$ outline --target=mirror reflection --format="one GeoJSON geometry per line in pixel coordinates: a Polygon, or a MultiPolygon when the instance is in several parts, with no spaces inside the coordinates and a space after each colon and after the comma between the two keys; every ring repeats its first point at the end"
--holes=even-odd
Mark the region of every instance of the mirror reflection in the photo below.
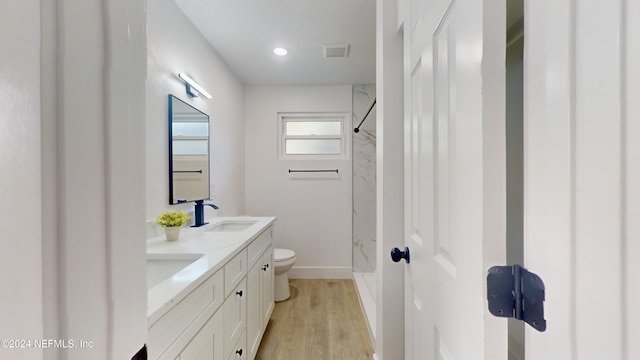
{"type": "Polygon", "coordinates": [[[209,116],[174,96],[169,94],[169,203],[173,204],[206,199],[210,198],[209,175],[209,116]]]}

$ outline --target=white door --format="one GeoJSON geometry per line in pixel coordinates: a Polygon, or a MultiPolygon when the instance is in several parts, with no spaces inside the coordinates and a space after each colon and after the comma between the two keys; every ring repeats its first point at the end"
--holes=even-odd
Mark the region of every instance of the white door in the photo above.
{"type": "Polygon", "coordinates": [[[504,103],[505,69],[505,1],[481,0],[408,0],[404,9],[405,155],[405,244],[410,250],[410,263],[405,265],[405,319],[406,359],[507,359],[507,321],[489,315],[486,304],[485,276],[490,266],[505,264],[505,108],[504,103]]]}
{"type": "Polygon", "coordinates": [[[525,267],[541,276],[546,286],[545,316],[547,323],[547,332],[541,333],[526,327],[526,360],[559,359],[639,359],[640,355],[640,204],[640,25],[640,3],[636,1],[612,0],[537,0],[525,2],[524,139],[525,211],[524,242],[525,267]]]}

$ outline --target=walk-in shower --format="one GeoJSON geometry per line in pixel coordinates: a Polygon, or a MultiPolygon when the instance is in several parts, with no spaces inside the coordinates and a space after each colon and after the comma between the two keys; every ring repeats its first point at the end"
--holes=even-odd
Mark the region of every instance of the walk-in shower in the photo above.
{"type": "Polygon", "coordinates": [[[355,85],[353,89],[353,123],[359,130],[352,133],[353,191],[353,266],[354,278],[359,295],[367,320],[372,337],[375,333],[376,293],[376,128],[375,85],[355,85]]]}

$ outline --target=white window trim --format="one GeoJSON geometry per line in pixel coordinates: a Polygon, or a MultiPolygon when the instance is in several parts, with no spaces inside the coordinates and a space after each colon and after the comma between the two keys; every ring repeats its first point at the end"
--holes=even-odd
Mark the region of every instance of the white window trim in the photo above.
{"type": "Polygon", "coordinates": [[[348,160],[351,156],[351,138],[350,134],[351,126],[351,118],[348,113],[344,112],[278,112],[278,158],[282,160],[348,160]],[[301,121],[331,121],[340,120],[342,124],[340,136],[336,135],[326,136],[322,135],[308,136],[285,136],[285,121],[291,121],[290,118],[295,118],[301,121]],[[340,154],[285,154],[285,141],[288,139],[335,139],[340,137],[341,143],[341,150],[340,154]]]}

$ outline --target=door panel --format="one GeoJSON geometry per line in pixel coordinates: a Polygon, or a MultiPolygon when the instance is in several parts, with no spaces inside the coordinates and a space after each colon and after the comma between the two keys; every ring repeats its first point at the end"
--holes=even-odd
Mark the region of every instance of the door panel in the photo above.
{"type": "Polygon", "coordinates": [[[404,186],[411,191],[411,196],[404,196],[410,211],[405,214],[407,219],[406,240],[406,246],[410,248],[411,254],[411,262],[406,265],[406,288],[405,295],[406,303],[405,307],[408,311],[406,330],[408,344],[406,348],[411,349],[411,353],[407,355],[407,359],[420,359],[422,354],[433,353],[433,349],[429,347],[429,342],[424,339],[433,339],[432,328],[424,326],[431,322],[424,318],[429,315],[424,304],[434,303],[423,285],[423,281],[428,281],[427,275],[427,263],[423,260],[431,257],[432,249],[426,246],[429,240],[433,235],[433,208],[427,204],[432,204],[433,193],[432,189],[424,188],[422,184],[433,183],[432,171],[428,171],[431,167],[426,165],[432,163],[432,152],[426,149],[432,144],[424,135],[425,129],[429,124],[424,121],[422,88],[423,64],[419,61],[410,77],[410,127],[411,141],[408,142],[410,150],[407,155],[405,168],[408,172],[405,178],[409,182],[404,186]]]}
{"type": "Polygon", "coordinates": [[[434,43],[433,64],[434,80],[433,78],[434,100],[433,108],[435,129],[433,140],[435,151],[435,183],[436,231],[434,240],[435,256],[441,266],[446,269],[455,277],[456,269],[454,252],[455,246],[451,243],[450,226],[450,194],[455,191],[452,182],[455,178],[450,177],[449,166],[455,162],[455,109],[452,109],[452,101],[455,97],[455,41],[453,23],[453,8],[450,7],[436,28],[433,38],[434,43]]]}
{"type": "Polygon", "coordinates": [[[506,359],[507,321],[488,319],[484,278],[488,266],[505,263],[505,156],[504,143],[504,103],[505,3],[498,1],[457,0],[411,0],[404,18],[410,21],[404,29],[405,81],[405,244],[411,251],[411,262],[405,265],[405,323],[407,359],[506,359]]]}
{"type": "Polygon", "coordinates": [[[639,232],[638,160],[640,137],[637,119],[640,115],[637,98],[640,92],[639,44],[640,28],[635,20],[640,13],[637,2],[617,0],[605,2],[595,0],[567,1],[543,1],[525,2],[525,127],[525,209],[525,264],[545,281],[546,291],[545,314],[548,324],[546,333],[539,333],[526,327],[526,359],[634,359],[640,351],[638,340],[640,314],[634,302],[640,292],[638,277],[640,250],[637,239],[639,232]],[[591,22],[597,18],[597,27],[591,22]]]}

